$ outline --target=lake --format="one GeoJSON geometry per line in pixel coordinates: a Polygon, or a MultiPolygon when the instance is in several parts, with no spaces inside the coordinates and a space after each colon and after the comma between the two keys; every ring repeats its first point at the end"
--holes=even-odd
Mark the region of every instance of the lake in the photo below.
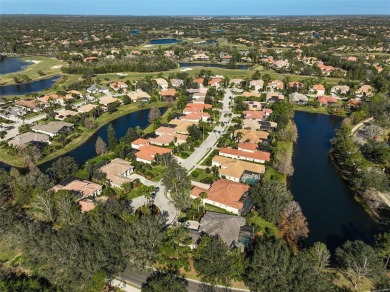
{"type": "Polygon", "coordinates": [[[180,62],[179,64],[180,68],[191,67],[206,67],[217,68],[243,70],[247,70],[251,68],[253,66],[249,65],[236,65],[235,68],[228,68],[227,65],[223,64],[209,63],[196,63],[180,62]]]}
{"type": "MultiPolygon", "coordinates": [[[[142,129],[146,128],[149,124],[148,119],[149,109],[143,109],[126,115],[118,118],[112,122],[116,133],[116,137],[119,139],[125,135],[129,127],[137,128],[137,126],[142,129]]],[[[70,156],[74,158],[80,165],[85,163],[88,160],[96,156],[95,144],[98,137],[101,137],[107,144],[107,134],[108,124],[101,128],[83,144],[63,156],[70,156]]],[[[40,170],[44,171],[49,168],[53,161],[46,162],[40,166],[40,170]]],[[[166,112],[167,108],[160,108],[161,115],[166,112]]]]}
{"type": "Polygon", "coordinates": [[[13,73],[25,70],[26,67],[34,63],[31,62],[28,62],[22,61],[18,58],[13,57],[9,58],[7,57],[0,61],[0,75],[4,74],[13,73]]]}
{"type": "Polygon", "coordinates": [[[34,81],[26,83],[23,83],[11,85],[0,86],[0,96],[7,95],[23,95],[37,92],[45,90],[51,87],[55,84],[55,81],[61,77],[61,75],[57,75],[52,77],[34,81]]]}
{"type": "Polygon", "coordinates": [[[329,249],[333,250],[347,240],[359,239],[371,243],[373,239],[373,235],[378,232],[379,226],[364,210],[362,206],[354,199],[347,185],[343,180],[332,163],[328,158],[328,152],[331,146],[329,141],[334,135],[343,118],[327,115],[317,114],[297,111],[293,117],[298,129],[298,142],[294,149],[293,162],[295,170],[294,174],[289,181],[289,185],[295,200],[299,202],[308,221],[310,231],[308,239],[303,244],[310,245],[317,241],[325,242],[329,249]]]}
{"type": "Polygon", "coordinates": [[[156,45],[160,45],[173,44],[179,43],[182,41],[177,39],[171,38],[167,38],[165,39],[155,39],[150,41],[150,44],[156,45]]]}

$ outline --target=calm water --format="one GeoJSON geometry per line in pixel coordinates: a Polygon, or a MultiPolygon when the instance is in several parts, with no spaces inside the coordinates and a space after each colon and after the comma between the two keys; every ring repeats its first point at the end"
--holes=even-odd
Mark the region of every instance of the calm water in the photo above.
{"type": "Polygon", "coordinates": [[[58,75],[57,75],[52,77],[31,82],[12,85],[0,86],[0,96],[7,95],[23,95],[31,93],[33,93],[45,90],[53,86],[56,80],[62,76],[58,75]]]}
{"type": "Polygon", "coordinates": [[[173,44],[180,43],[181,41],[181,40],[170,38],[166,38],[168,39],[155,39],[150,41],[150,44],[158,45],[173,44]]]}
{"type": "Polygon", "coordinates": [[[310,230],[309,237],[304,244],[310,245],[317,241],[326,243],[329,249],[333,250],[347,240],[359,239],[368,242],[372,242],[373,235],[378,231],[379,227],[364,210],[362,206],[354,200],[346,184],[327,157],[330,146],[329,140],[334,136],[335,130],[341,122],[341,118],[332,116],[302,112],[296,112],[294,119],[298,129],[298,142],[294,150],[293,160],[295,171],[290,181],[290,187],[295,199],[299,202],[308,221],[310,230]]]}
{"type": "Polygon", "coordinates": [[[19,58],[6,58],[1,61],[0,62],[0,75],[3,74],[13,73],[16,72],[24,70],[27,66],[32,64],[34,63],[21,61],[19,58]]]}
{"type": "MultiPolygon", "coordinates": [[[[126,134],[128,128],[131,127],[135,128],[138,126],[143,129],[149,125],[148,119],[149,109],[144,109],[121,117],[112,122],[118,139],[122,137],[126,134]]],[[[83,144],[77,148],[66,154],[63,156],[70,156],[74,158],[79,164],[83,164],[88,160],[96,156],[96,152],[95,147],[96,141],[99,136],[107,143],[107,134],[108,124],[101,128],[83,144]]],[[[45,170],[51,165],[52,161],[42,164],[40,167],[41,170],[45,170]]],[[[166,110],[166,108],[159,108],[162,115],[166,110]]]]}
{"type": "Polygon", "coordinates": [[[252,65],[236,65],[236,68],[228,68],[227,65],[222,64],[206,63],[194,63],[180,62],[179,65],[181,68],[188,67],[208,67],[217,68],[232,69],[247,70],[252,67],[250,66],[252,65]]]}

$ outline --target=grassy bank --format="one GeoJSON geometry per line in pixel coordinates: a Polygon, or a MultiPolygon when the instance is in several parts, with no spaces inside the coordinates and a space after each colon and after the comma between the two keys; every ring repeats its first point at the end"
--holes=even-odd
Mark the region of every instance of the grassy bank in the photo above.
{"type": "Polygon", "coordinates": [[[0,85],[11,85],[18,84],[14,80],[14,76],[19,75],[26,75],[33,81],[45,78],[48,78],[56,75],[61,74],[61,68],[55,66],[64,66],[67,64],[59,59],[53,58],[49,58],[41,56],[30,56],[20,57],[20,60],[25,61],[30,60],[39,61],[35,63],[27,66],[25,70],[7,74],[0,75],[0,85]],[[45,75],[38,74],[41,70],[45,75]]]}
{"type": "MultiPolygon", "coordinates": [[[[133,103],[120,106],[117,111],[111,114],[107,113],[104,114],[95,120],[96,125],[98,126],[93,129],[89,129],[82,127],[81,128],[83,131],[81,135],[69,143],[63,148],[52,153],[45,157],[36,164],[39,165],[59,157],[73,150],[81,145],[85,142],[95,133],[102,127],[112,121],[118,118],[133,112],[144,109],[150,108],[155,106],[160,107],[165,107],[167,102],[153,102],[155,103],[145,104],[144,108],[139,108],[139,103],[133,103]]],[[[20,157],[16,157],[8,154],[6,149],[2,148],[0,150],[0,161],[15,167],[25,167],[20,157]]]]}

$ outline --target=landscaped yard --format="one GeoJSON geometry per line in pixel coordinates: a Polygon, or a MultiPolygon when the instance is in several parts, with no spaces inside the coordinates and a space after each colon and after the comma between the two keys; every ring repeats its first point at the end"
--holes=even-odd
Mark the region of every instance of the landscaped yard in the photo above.
{"type": "Polygon", "coordinates": [[[286,183],[286,177],[282,174],[278,172],[273,168],[267,165],[265,173],[263,177],[266,180],[277,180],[275,181],[286,183]]]}
{"type": "Polygon", "coordinates": [[[255,226],[257,232],[262,232],[263,234],[267,230],[277,238],[281,238],[282,236],[281,232],[280,231],[275,224],[272,223],[267,221],[254,212],[248,214],[246,219],[248,224],[251,225],[255,226]]]}
{"type": "Polygon", "coordinates": [[[191,172],[190,177],[191,180],[200,182],[205,183],[211,183],[215,180],[218,179],[211,173],[207,174],[205,169],[202,169],[199,168],[195,169],[191,172]]]}

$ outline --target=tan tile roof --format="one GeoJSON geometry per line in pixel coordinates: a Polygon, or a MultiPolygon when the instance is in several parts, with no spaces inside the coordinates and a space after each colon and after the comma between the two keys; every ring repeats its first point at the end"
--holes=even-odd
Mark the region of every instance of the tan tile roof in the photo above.
{"type": "Polygon", "coordinates": [[[245,171],[261,174],[265,172],[265,167],[264,165],[238,160],[230,158],[217,155],[212,160],[212,161],[221,165],[221,169],[219,171],[220,175],[223,175],[233,177],[240,179],[245,171]]]}
{"type": "Polygon", "coordinates": [[[162,96],[174,96],[176,94],[176,90],[174,89],[167,89],[169,90],[161,91],[159,94],[162,96]]]}
{"type": "Polygon", "coordinates": [[[166,146],[170,144],[172,142],[174,142],[175,138],[173,135],[169,135],[165,134],[166,135],[162,135],[155,138],[149,138],[148,141],[152,144],[154,144],[166,146]]]}
{"type": "Polygon", "coordinates": [[[85,180],[81,181],[79,180],[75,180],[64,186],[60,185],[58,185],[53,188],[55,191],[62,190],[66,190],[78,192],[80,193],[82,197],[86,197],[91,195],[96,192],[102,190],[102,186],[98,184],[85,180]]]}
{"type": "Polygon", "coordinates": [[[248,140],[252,143],[258,143],[263,141],[261,140],[265,140],[268,139],[269,135],[269,133],[268,132],[260,131],[248,130],[244,129],[234,130],[234,134],[236,137],[238,133],[242,133],[242,137],[240,139],[241,142],[245,142],[248,140]]]}
{"type": "Polygon", "coordinates": [[[97,105],[91,104],[87,104],[85,105],[84,105],[80,107],[76,110],[78,110],[78,112],[82,113],[86,113],[92,111],[95,107],[96,109],[97,105]]]}
{"type": "Polygon", "coordinates": [[[129,182],[132,180],[121,175],[125,174],[124,173],[131,169],[133,169],[133,167],[130,162],[127,161],[119,158],[115,158],[108,164],[100,168],[100,171],[106,174],[107,179],[111,180],[114,184],[118,185],[122,185],[124,183],[129,182]]]}
{"type": "Polygon", "coordinates": [[[259,160],[268,161],[270,160],[270,153],[268,152],[260,151],[248,152],[236,149],[230,148],[220,148],[219,152],[220,154],[221,155],[226,154],[236,156],[242,158],[247,158],[259,160]]]}

